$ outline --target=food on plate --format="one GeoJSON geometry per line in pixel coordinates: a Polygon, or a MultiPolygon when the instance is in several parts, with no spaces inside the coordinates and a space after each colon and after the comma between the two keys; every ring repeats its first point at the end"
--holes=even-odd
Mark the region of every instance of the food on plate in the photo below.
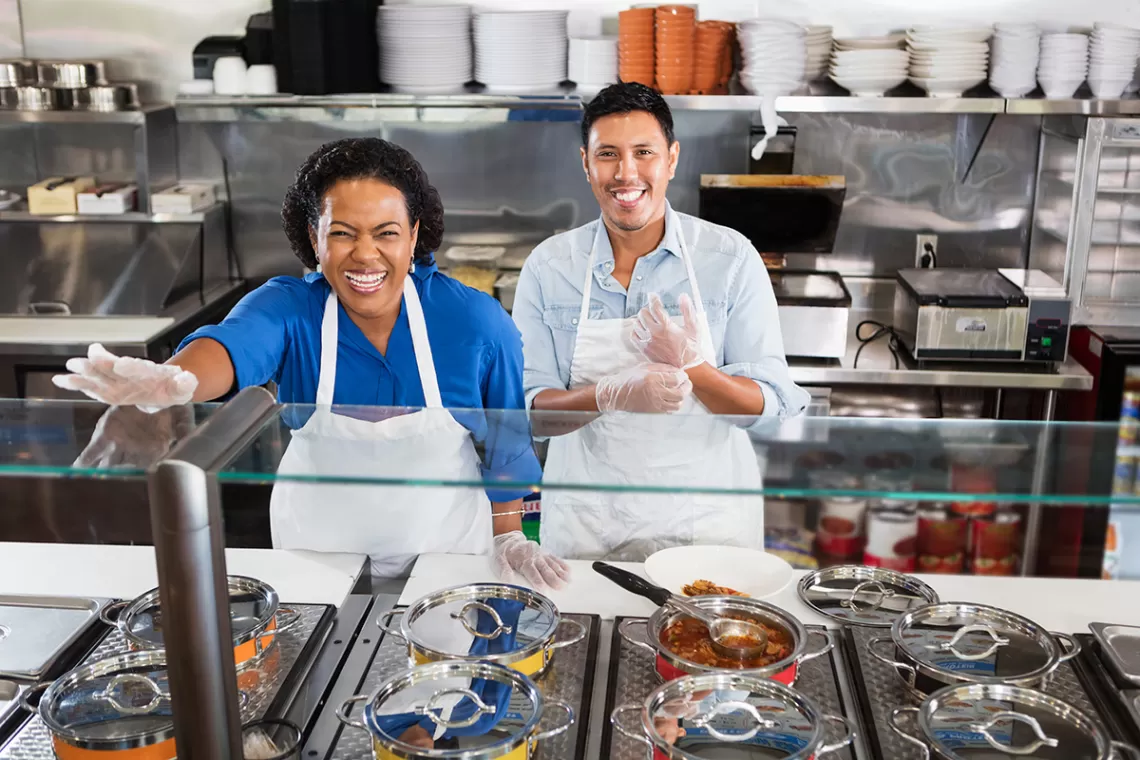
{"type": "MultiPolygon", "coordinates": [[[[666,626],[660,634],[660,643],[671,653],[689,662],[708,667],[728,669],[748,669],[764,667],[788,657],[792,651],[790,636],[786,631],[768,625],[761,621],[742,615],[728,615],[731,619],[750,620],[760,625],[768,635],[768,642],[764,653],[755,657],[740,659],[720,655],[714,650],[707,626],[694,618],[682,617],[666,626]]],[[[731,646],[755,646],[760,643],[751,636],[732,637],[731,646]]]]}
{"type": "Polygon", "coordinates": [[[702,579],[698,579],[691,584],[683,586],[682,590],[686,596],[723,595],[747,597],[750,595],[730,588],[717,585],[708,580],[702,579]]]}

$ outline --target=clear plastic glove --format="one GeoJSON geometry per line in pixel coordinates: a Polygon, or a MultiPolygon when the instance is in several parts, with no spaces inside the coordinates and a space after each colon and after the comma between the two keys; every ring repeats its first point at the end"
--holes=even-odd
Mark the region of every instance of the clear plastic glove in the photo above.
{"type": "Polygon", "coordinates": [[[619,373],[601,378],[597,383],[595,394],[599,411],[622,411],[642,413],[670,413],[679,411],[692,390],[692,384],[685,372],[675,367],[662,364],[649,364],[628,369],[619,373]]]}
{"type": "Polygon", "coordinates": [[[559,590],[570,577],[570,569],[566,563],[541,549],[538,543],[528,540],[522,532],[517,530],[494,536],[493,559],[497,575],[504,580],[508,580],[516,574],[522,577],[526,582],[539,589],[546,587],[559,590]]]}
{"type": "Polygon", "coordinates": [[[682,325],[674,322],[666,311],[659,296],[654,293],[649,296],[649,302],[639,313],[631,337],[636,348],[651,362],[668,365],[683,370],[698,366],[706,361],[701,352],[699,327],[693,302],[688,294],[681,294],[679,304],[683,319],[682,325]]]}
{"type": "Polygon", "coordinates": [[[148,413],[133,406],[109,408],[99,420],[88,444],[72,465],[78,468],[93,469],[120,469],[125,468],[145,470],[162,459],[174,444],[188,436],[195,424],[192,407],[184,406],[148,413]]]}
{"type": "Polygon", "coordinates": [[[151,413],[165,408],[187,404],[191,401],[199,381],[194,375],[176,366],[160,365],[148,360],[131,357],[118,357],[108,351],[100,344],[91,344],[87,358],[74,358],[67,361],[66,368],[73,374],[53,376],[52,382],[59,388],[83,393],[93,399],[112,406],[138,406],[143,412],[151,413]]]}

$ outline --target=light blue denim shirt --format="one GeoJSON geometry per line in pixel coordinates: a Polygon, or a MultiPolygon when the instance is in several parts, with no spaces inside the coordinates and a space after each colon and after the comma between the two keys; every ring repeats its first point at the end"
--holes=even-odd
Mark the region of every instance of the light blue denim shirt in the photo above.
{"type": "Polygon", "coordinates": [[[678,296],[691,292],[679,242],[682,232],[695,270],[716,353],[716,364],[725,374],[753,379],[765,394],[764,418],[802,414],[810,401],[809,394],[790,379],[773,288],[761,256],[744,236],[730,229],[668,209],[664,239],[658,249],[637,260],[628,292],[612,275],[615,257],[607,234],[597,235],[601,219],[547,239],[533,250],[522,269],[513,307],[513,318],[523,337],[524,387],[528,409],[537,394],[548,388],[567,390],[590,248],[597,237],[589,318],[632,318],[645,306],[651,293],[658,293],[671,315],[679,315],[678,296]]]}

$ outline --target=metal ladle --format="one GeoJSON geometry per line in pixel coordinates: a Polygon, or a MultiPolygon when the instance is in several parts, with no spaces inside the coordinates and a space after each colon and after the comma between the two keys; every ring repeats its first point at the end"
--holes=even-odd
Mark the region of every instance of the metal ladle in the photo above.
{"type": "Polygon", "coordinates": [[[645,597],[659,606],[671,606],[704,623],[708,628],[713,649],[722,656],[743,660],[757,657],[765,653],[768,641],[767,631],[755,622],[722,617],[687,600],[634,574],[605,563],[595,561],[592,566],[594,570],[629,592],[645,597]],[[746,637],[759,643],[744,645],[730,642],[746,637]]]}

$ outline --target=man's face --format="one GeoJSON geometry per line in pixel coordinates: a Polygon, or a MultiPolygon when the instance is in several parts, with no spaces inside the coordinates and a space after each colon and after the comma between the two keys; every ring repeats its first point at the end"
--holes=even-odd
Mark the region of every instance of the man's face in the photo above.
{"type": "Polygon", "coordinates": [[[626,114],[615,114],[600,118],[591,127],[588,143],[582,150],[583,165],[604,218],[611,227],[628,231],[637,231],[664,215],[667,187],[675,172],[679,154],[679,143],[669,144],[656,118],[648,112],[636,111],[626,114]]]}

